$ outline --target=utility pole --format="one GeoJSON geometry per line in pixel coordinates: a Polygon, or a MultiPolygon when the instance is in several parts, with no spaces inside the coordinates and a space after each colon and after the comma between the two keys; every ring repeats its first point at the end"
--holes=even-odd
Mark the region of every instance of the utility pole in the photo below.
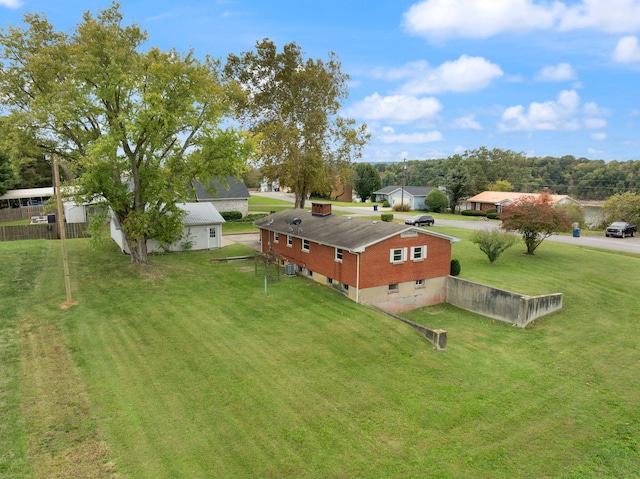
{"type": "Polygon", "coordinates": [[[63,216],[63,211],[59,173],[58,160],[54,157],[55,194],[57,199],[57,219],[58,229],[62,247],[63,265],[66,294],[66,301],[61,306],[62,309],[66,309],[78,303],[72,301],[70,279],[66,243],[66,234],[63,216]]]}
{"type": "Polygon", "coordinates": [[[401,207],[400,211],[404,213],[404,196],[405,182],[406,162],[406,157],[403,161],[402,181],[401,194],[401,207]]]}

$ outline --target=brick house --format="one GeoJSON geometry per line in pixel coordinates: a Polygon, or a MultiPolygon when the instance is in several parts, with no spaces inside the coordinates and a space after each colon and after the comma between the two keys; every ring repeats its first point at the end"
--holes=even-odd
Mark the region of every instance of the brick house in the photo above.
{"type": "MultiPolygon", "coordinates": [[[[467,199],[467,209],[473,210],[484,211],[492,209],[497,209],[500,213],[505,206],[512,205],[516,201],[524,197],[538,197],[539,193],[502,192],[489,191],[485,191],[467,199]]],[[[550,195],[553,206],[570,203],[580,205],[580,203],[567,195],[550,195]]]]}
{"type": "Polygon", "coordinates": [[[284,264],[295,264],[298,273],[323,284],[328,284],[339,290],[356,302],[374,305],[393,313],[445,302],[447,277],[450,273],[451,245],[460,239],[430,230],[397,223],[375,221],[331,214],[331,204],[313,203],[311,211],[298,209],[279,211],[253,223],[259,229],[262,253],[274,253],[284,264]]]}

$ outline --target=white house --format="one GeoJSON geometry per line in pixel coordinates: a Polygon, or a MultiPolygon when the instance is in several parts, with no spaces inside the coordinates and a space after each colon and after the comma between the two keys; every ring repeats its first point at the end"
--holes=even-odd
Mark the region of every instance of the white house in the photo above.
{"type": "Polygon", "coordinates": [[[425,210],[429,208],[425,206],[426,197],[434,187],[409,186],[405,186],[404,189],[400,186],[390,185],[374,192],[373,195],[377,201],[387,201],[390,206],[399,205],[403,203],[410,206],[411,210],[425,210]]]}
{"type": "MultiPolygon", "coordinates": [[[[203,250],[219,248],[222,246],[222,224],[225,220],[210,202],[192,203],[176,204],[179,208],[186,212],[183,222],[183,231],[181,239],[170,245],[163,247],[158,241],[150,239],[147,243],[148,252],[173,251],[196,250],[203,250]]],[[[112,214],[111,227],[111,237],[125,254],[130,254],[129,248],[116,218],[112,214]]]]}

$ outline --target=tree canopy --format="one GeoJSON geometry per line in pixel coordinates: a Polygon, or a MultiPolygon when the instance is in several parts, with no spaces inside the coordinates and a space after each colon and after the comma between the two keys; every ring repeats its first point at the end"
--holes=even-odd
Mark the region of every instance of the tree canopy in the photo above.
{"type": "Polygon", "coordinates": [[[56,31],[46,18],[36,14],[24,15],[25,28],[9,27],[0,33],[1,57],[4,61],[0,75],[1,100],[9,114],[6,120],[18,128],[32,133],[39,148],[48,155],[55,155],[77,175],[78,194],[84,201],[102,197],[119,222],[131,251],[132,263],[148,262],[146,239],[153,238],[166,242],[178,241],[181,231],[181,211],[175,204],[190,197],[190,186],[193,179],[241,174],[253,149],[250,137],[230,128],[222,129],[223,122],[233,114],[232,104],[243,96],[237,85],[222,80],[219,61],[208,57],[199,62],[192,52],[181,54],[174,50],[164,52],[154,47],[143,52],[147,34],[136,25],[124,25],[119,5],[115,3],[95,16],[88,11],[70,34],[56,31]]]}
{"type": "Polygon", "coordinates": [[[16,182],[17,179],[10,162],[8,157],[1,152],[0,153],[0,195],[3,195],[8,190],[12,188],[16,182]]]}
{"type": "Polygon", "coordinates": [[[638,222],[640,219],[640,195],[629,192],[614,195],[606,201],[603,209],[608,222],[619,221],[625,221],[633,224],[638,222]]]}
{"type": "Polygon", "coordinates": [[[553,207],[549,193],[544,192],[537,196],[527,196],[516,200],[514,204],[504,207],[500,217],[502,221],[501,227],[508,231],[516,231],[520,233],[527,249],[527,254],[534,254],[535,249],[548,237],[557,232],[570,230],[571,219],[564,211],[558,210],[553,207]]]}
{"type": "Polygon", "coordinates": [[[362,202],[366,202],[371,197],[373,192],[379,190],[381,187],[381,180],[380,175],[377,170],[368,163],[357,163],[354,167],[354,176],[353,181],[355,190],[362,202]]]}
{"type": "Polygon", "coordinates": [[[309,192],[328,194],[338,178],[344,183],[352,161],[360,157],[362,149],[368,138],[365,124],[357,127],[354,120],[341,117],[338,113],[342,102],[348,95],[347,82],[349,77],[341,71],[341,65],[334,54],[330,52],[328,61],[305,59],[301,49],[296,43],[288,43],[280,53],[272,41],[266,39],[256,44],[256,51],[228,55],[225,73],[240,84],[247,94],[237,105],[243,122],[258,139],[261,170],[269,180],[278,180],[281,186],[291,188],[295,195],[295,206],[302,208],[309,192]]]}

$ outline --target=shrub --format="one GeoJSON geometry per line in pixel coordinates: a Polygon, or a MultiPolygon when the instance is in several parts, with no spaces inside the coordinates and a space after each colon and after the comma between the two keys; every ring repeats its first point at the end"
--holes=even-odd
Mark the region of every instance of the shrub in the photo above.
{"type": "Polygon", "coordinates": [[[388,201],[389,200],[385,200],[382,202],[382,206],[385,207],[390,207],[390,205],[388,201]]]}
{"type": "Polygon", "coordinates": [[[472,243],[479,245],[480,250],[486,254],[491,264],[507,249],[519,241],[519,238],[512,234],[500,231],[492,230],[489,231],[484,230],[480,231],[475,231],[471,238],[472,243]]]}
{"type": "Polygon", "coordinates": [[[225,211],[227,212],[222,212],[220,213],[223,218],[227,221],[231,221],[238,220],[242,219],[242,213],[239,211],[225,211]]]}
{"type": "Polygon", "coordinates": [[[448,206],[449,201],[447,197],[441,190],[437,189],[432,189],[427,195],[425,199],[425,203],[432,211],[439,212],[448,206]]]}
{"type": "Polygon", "coordinates": [[[496,211],[497,212],[487,212],[487,213],[486,217],[489,219],[499,219],[499,217],[500,213],[496,211]]]}
{"type": "Polygon", "coordinates": [[[411,211],[411,205],[410,205],[406,203],[402,204],[395,204],[392,209],[395,211],[399,211],[406,212],[411,211]]]}
{"type": "Polygon", "coordinates": [[[461,271],[461,267],[459,261],[460,260],[454,259],[451,260],[450,271],[450,275],[453,276],[457,276],[459,275],[461,271]]]}
{"type": "Polygon", "coordinates": [[[393,220],[394,215],[391,213],[385,213],[381,214],[381,220],[385,222],[392,222],[393,220]]]}
{"type": "Polygon", "coordinates": [[[461,215],[466,216],[487,216],[487,212],[486,211],[474,210],[463,210],[461,213],[461,215]]]}

